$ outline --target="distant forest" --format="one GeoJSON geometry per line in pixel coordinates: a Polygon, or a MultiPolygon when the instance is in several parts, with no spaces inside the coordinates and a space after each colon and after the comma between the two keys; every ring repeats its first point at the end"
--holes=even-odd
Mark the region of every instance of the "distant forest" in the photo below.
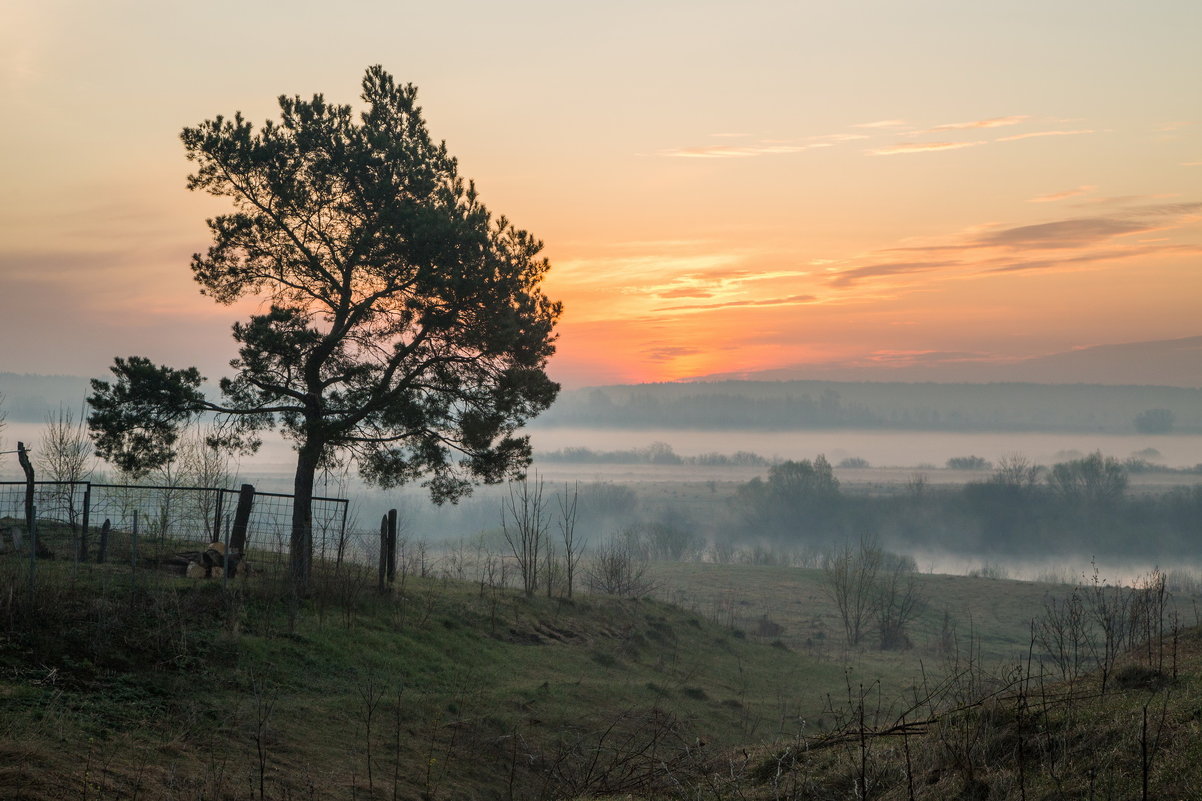
{"type": "Polygon", "coordinates": [[[1167,430],[1153,433],[1202,433],[1202,389],[1145,386],[1051,385],[1020,383],[968,384],[805,381],[775,382],[728,381],[713,383],[676,383],[611,386],[564,391],[554,405],[535,422],[538,427],[565,426],[720,430],[739,429],[825,429],[836,428],[962,431],[1090,431],[1110,433],[1137,432],[1137,422],[1154,418],[1169,424],[1167,430]]]}
{"type": "MultiPolygon", "coordinates": [[[[722,430],[739,429],[779,430],[852,428],[957,431],[1087,431],[1119,434],[1137,432],[1137,419],[1149,420],[1148,412],[1159,411],[1158,419],[1169,422],[1168,431],[1147,433],[1202,433],[1202,388],[1014,383],[979,384],[803,381],[728,381],[708,383],[674,383],[608,386],[563,391],[552,407],[532,423],[537,427],[574,426],[589,427],[722,430]]],[[[61,405],[78,410],[88,390],[87,378],[71,376],[49,376],[0,373],[0,394],[4,395],[3,411],[12,422],[39,422],[61,405]]]]}

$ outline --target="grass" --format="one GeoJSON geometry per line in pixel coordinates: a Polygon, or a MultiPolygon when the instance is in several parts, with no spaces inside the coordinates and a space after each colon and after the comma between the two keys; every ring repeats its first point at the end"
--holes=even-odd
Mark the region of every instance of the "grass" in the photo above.
{"type": "Polygon", "coordinates": [[[564,788],[618,786],[619,769],[593,766],[594,775],[581,777],[582,756],[606,736],[628,748],[702,740],[723,748],[780,734],[789,717],[779,700],[814,678],[833,682],[842,669],[740,637],[677,607],[651,600],[529,598],[449,580],[408,578],[403,593],[358,595],[349,614],[312,598],[297,612],[266,578],[231,584],[161,577],[136,583],[126,565],[76,572],[68,562],[41,562],[32,605],[23,592],[24,562],[0,560],[7,635],[0,646],[0,752],[10,755],[5,783],[26,798],[209,798],[259,796],[260,766],[265,797],[369,798],[400,797],[492,797],[499,783],[528,798],[538,782],[564,788]]]}
{"type": "Polygon", "coordinates": [[[1131,750],[1146,707],[1158,732],[1149,774],[1154,786],[1173,789],[1197,766],[1202,644],[1195,631],[1182,639],[1176,678],[1133,660],[1116,674],[1117,690],[1100,699],[1089,676],[1070,689],[1042,678],[1016,697],[1012,673],[1028,656],[1029,622],[1053,587],[1000,579],[919,575],[927,606],[910,631],[915,648],[897,653],[841,646],[841,627],[817,569],[748,565],[656,564],[661,600],[523,597],[511,590],[410,574],[388,594],[376,593],[374,570],[319,570],[309,597],[298,604],[266,569],[231,583],[187,580],[129,563],[78,567],[63,559],[40,562],[33,596],[28,594],[26,560],[5,554],[0,568],[0,796],[26,799],[415,798],[675,798],[908,798],[909,776],[923,777],[914,797],[1017,797],[1016,743],[1025,737],[1042,751],[1026,753],[1025,797],[1098,797],[1104,780],[1116,797],[1133,797],[1131,750]],[[965,711],[921,710],[928,722],[902,738],[876,735],[949,671],[959,679],[943,687],[940,704],[973,699],[965,711]],[[950,648],[943,634],[945,610],[958,634],[950,648]]]}

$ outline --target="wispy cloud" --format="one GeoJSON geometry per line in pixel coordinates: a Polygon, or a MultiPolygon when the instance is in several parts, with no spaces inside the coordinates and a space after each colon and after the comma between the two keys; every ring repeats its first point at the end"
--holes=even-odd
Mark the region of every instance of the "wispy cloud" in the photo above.
{"type": "Polygon", "coordinates": [[[1170,237],[1149,238],[1137,235],[1197,226],[1202,202],[1184,202],[1119,208],[1105,215],[1063,219],[1026,225],[979,228],[931,244],[884,249],[856,259],[827,277],[828,285],[836,289],[847,289],[878,280],[889,286],[906,285],[908,276],[922,274],[924,283],[936,275],[942,278],[966,278],[979,275],[1059,269],[1080,269],[1118,260],[1188,255],[1202,252],[1202,246],[1191,243],[1173,243],[1170,237]],[[903,251],[911,257],[903,261],[888,257],[903,251]]]}
{"type": "Polygon", "coordinates": [[[695,347],[685,346],[656,346],[642,351],[650,361],[670,361],[682,357],[696,355],[705,351],[695,347]]]}
{"type": "Polygon", "coordinates": [[[958,262],[944,261],[916,261],[910,262],[879,263],[840,271],[832,275],[830,282],[832,286],[841,287],[849,287],[867,278],[872,278],[925,272],[954,265],[958,262]]]}
{"type": "Polygon", "coordinates": [[[908,123],[903,120],[890,119],[852,125],[853,128],[862,128],[873,129],[907,127],[908,123]]]}
{"type": "Polygon", "coordinates": [[[814,294],[797,294],[784,297],[770,298],[748,298],[712,303],[660,307],[653,311],[661,312],[704,311],[731,308],[764,307],[808,304],[819,300],[814,294]]]}
{"type": "Polygon", "coordinates": [[[839,133],[833,134],[817,135],[808,137],[808,140],[813,141],[842,142],[863,140],[872,138],[870,135],[857,133],[839,133]]]}
{"type": "Polygon", "coordinates": [[[659,297],[664,299],[679,298],[706,298],[713,297],[713,291],[702,288],[697,288],[681,287],[683,288],[670,289],[654,293],[659,297]]]}
{"type": "Polygon", "coordinates": [[[1192,127],[1199,123],[1192,121],[1174,121],[1162,124],[1153,129],[1158,132],[1172,132],[1192,127]]]}
{"type": "Polygon", "coordinates": [[[810,142],[801,144],[768,143],[752,144],[743,146],[735,145],[720,145],[702,146],[663,150],[659,152],[661,156],[684,158],[740,158],[797,153],[817,148],[830,147],[831,143],[819,142],[810,142]]]}
{"type": "Polygon", "coordinates": [[[1071,248],[1092,244],[1118,236],[1154,230],[1152,224],[1114,218],[1081,218],[1014,227],[991,233],[978,240],[980,245],[1031,248],[1071,248]]]}
{"type": "Polygon", "coordinates": [[[964,141],[960,142],[944,142],[910,143],[901,144],[875,149],[869,151],[872,155],[883,156],[953,150],[973,147],[986,144],[986,141],[964,141]]]}
{"type": "Polygon", "coordinates": [[[1090,129],[1080,129],[1076,130],[1055,130],[1031,132],[1012,135],[996,139],[997,142],[1005,142],[1021,140],[1031,138],[1055,136],[1065,136],[1093,134],[1097,131],[1090,129]]]}
{"type": "Polygon", "coordinates": [[[1096,190],[1097,186],[1088,185],[1084,185],[1073,189],[1029,198],[1027,202],[1034,203],[1042,203],[1053,202],[1082,195],[1096,190]]]}
{"type": "Polygon", "coordinates": [[[1020,124],[1030,118],[1026,115],[1011,115],[1013,116],[998,117],[973,121],[950,123],[940,125],[930,128],[925,132],[935,132],[951,130],[984,129],[1010,126],[1020,124]]]}

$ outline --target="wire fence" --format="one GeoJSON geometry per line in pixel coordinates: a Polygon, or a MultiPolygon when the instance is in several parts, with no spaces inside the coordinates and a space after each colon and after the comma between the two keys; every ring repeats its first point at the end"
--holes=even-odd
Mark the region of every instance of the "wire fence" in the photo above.
{"type": "MultiPolygon", "coordinates": [[[[411,535],[412,520],[392,509],[374,529],[357,528],[349,499],[319,496],[311,498],[309,547],[293,548],[294,495],[259,491],[246,484],[240,488],[64,482],[0,481],[0,602],[25,584],[31,603],[40,590],[51,591],[57,582],[133,582],[139,586],[182,578],[234,580],[249,576],[262,588],[279,586],[285,594],[301,553],[316,591],[345,595],[371,585],[403,591],[407,577],[457,579],[494,591],[516,585],[526,569],[537,570],[537,591],[570,595],[574,582],[561,563],[564,558],[549,539],[542,540],[538,558],[524,569],[509,543],[496,531],[465,539],[432,544],[411,535]]],[[[592,586],[587,563],[574,576],[577,590],[592,586]]],[[[579,561],[584,546],[572,558],[579,561]]],[[[642,562],[632,551],[630,559],[642,562]]]]}
{"type": "MultiPolygon", "coordinates": [[[[242,488],[133,485],[84,482],[7,482],[0,482],[0,554],[29,553],[31,560],[68,561],[80,566],[127,562],[133,569],[186,570],[190,557],[207,552],[216,542],[224,549],[235,543],[240,561],[272,571],[285,564],[291,549],[294,495],[256,491],[248,484],[242,488]]],[[[317,496],[311,500],[311,557],[320,563],[350,561],[370,564],[379,556],[379,536],[362,535],[348,530],[349,499],[317,496]]]]}

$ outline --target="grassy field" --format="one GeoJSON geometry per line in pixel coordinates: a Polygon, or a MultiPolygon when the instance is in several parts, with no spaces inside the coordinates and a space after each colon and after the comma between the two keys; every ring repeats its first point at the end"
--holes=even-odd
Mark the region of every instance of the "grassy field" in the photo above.
{"type": "MultiPolygon", "coordinates": [[[[292,597],[265,572],[229,583],[188,580],[124,564],[80,569],[66,561],[40,562],[33,594],[27,588],[25,559],[0,555],[0,797],[33,799],[414,798],[694,798],[748,798],[857,797],[848,786],[848,749],[841,746],[812,761],[798,759],[797,744],[842,742],[859,706],[861,726],[878,727],[931,691],[950,672],[983,686],[1025,661],[1030,622],[1053,587],[996,579],[919,575],[926,608],[911,629],[912,650],[888,652],[842,646],[839,621],[817,570],[753,565],[655,564],[659,599],[523,597],[511,589],[414,575],[381,596],[370,570],[319,571],[308,599],[292,597]],[[829,779],[838,792],[788,795],[777,792],[786,779],[802,790],[829,779]]],[[[881,793],[901,756],[893,746],[874,746],[881,793]]],[[[915,754],[942,771],[939,750],[914,740],[915,754]]],[[[1128,718],[1131,700],[1110,730],[1128,718]]]]}
{"type": "Polygon", "coordinates": [[[610,739],[614,754],[705,741],[719,748],[776,737],[791,725],[790,700],[802,685],[837,683],[842,667],[759,642],[679,608],[653,600],[529,598],[468,583],[409,577],[403,590],[380,597],[366,574],[356,585],[322,585],[299,608],[274,587],[177,579],[131,582],[128,566],[76,573],[66,563],[42,563],[32,604],[23,591],[24,562],[7,559],[2,567],[7,631],[0,649],[0,785],[11,798],[230,798],[265,797],[426,798],[499,797],[511,787],[516,798],[537,797],[536,781],[560,792],[619,783],[622,766],[581,763],[591,744],[610,739]]]}

